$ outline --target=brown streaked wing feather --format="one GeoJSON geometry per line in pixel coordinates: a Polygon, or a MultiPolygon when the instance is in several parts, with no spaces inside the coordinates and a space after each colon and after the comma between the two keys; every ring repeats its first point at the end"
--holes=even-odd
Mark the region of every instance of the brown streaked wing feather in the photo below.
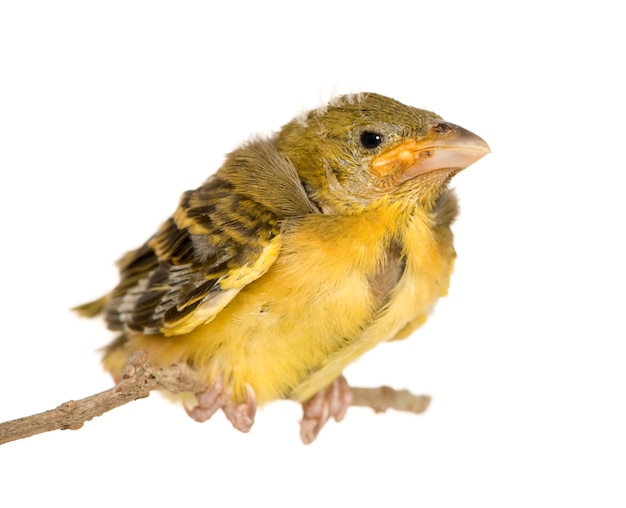
{"type": "Polygon", "coordinates": [[[246,285],[267,271],[279,253],[281,219],[314,212],[292,164],[277,152],[272,140],[253,142],[230,154],[223,167],[199,189],[184,193],[175,213],[145,245],[123,257],[119,262],[121,278],[107,305],[107,321],[110,328],[173,335],[188,332],[200,324],[210,320],[246,285]],[[267,198],[271,188],[275,196],[267,198]]]}

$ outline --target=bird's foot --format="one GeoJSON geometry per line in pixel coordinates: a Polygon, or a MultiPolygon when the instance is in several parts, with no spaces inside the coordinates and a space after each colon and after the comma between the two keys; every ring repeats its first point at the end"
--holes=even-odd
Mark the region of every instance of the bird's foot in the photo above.
{"type": "Polygon", "coordinates": [[[322,390],[306,402],[302,404],[303,410],[303,417],[300,427],[300,433],[301,439],[305,444],[309,444],[314,441],[324,424],[332,417],[338,422],[342,420],[353,400],[353,395],[345,378],[342,375],[326,388],[322,390]]]}
{"type": "Polygon", "coordinates": [[[222,410],[228,419],[237,430],[245,433],[249,431],[254,422],[257,407],[255,393],[249,385],[246,385],[247,391],[247,397],[245,403],[233,404],[230,401],[222,406],[222,410]]]}
{"type": "Polygon", "coordinates": [[[237,430],[247,433],[253,425],[256,412],[256,400],[254,392],[250,386],[247,386],[247,397],[245,402],[237,404],[233,404],[230,398],[230,394],[224,391],[221,376],[218,376],[208,389],[202,392],[196,393],[197,405],[191,409],[187,409],[188,415],[193,419],[199,422],[203,422],[209,419],[217,410],[222,409],[227,418],[237,430]]]}

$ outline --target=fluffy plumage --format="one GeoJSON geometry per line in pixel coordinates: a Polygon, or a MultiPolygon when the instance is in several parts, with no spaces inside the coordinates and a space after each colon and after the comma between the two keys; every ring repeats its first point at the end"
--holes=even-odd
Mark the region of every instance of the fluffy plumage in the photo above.
{"type": "Polygon", "coordinates": [[[287,397],[304,403],[333,384],[350,362],[380,342],[405,337],[425,321],[437,299],[446,294],[455,256],[450,226],[457,213],[456,199],[446,187],[453,175],[488,152],[485,141],[430,112],[409,107],[386,97],[369,93],[340,98],[289,123],[269,139],[254,139],[228,155],[222,167],[198,189],[184,193],[174,214],[147,243],[119,260],[121,281],[107,297],[78,308],[86,315],[103,313],[109,327],[120,335],[105,351],[104,366],[118,377],[131,351],[148,349],[153,362],[162,366],[183,361],[199,369],[212,391],[199,398],[203,420],[221,407],[236,427],[246,431],[252,423],[256,404],[287,397]],[[238,407],[250,421],[232,415],[238,407]]]}

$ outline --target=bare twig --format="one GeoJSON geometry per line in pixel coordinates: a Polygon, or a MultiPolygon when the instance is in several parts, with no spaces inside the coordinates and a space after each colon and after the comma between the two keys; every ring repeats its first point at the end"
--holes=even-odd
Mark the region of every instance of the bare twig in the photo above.
{"type": "Polygon", "coordinates": [[[386,386],[376,388],[352,388],[353,398],[352,406],[371,407],[376,413],[384,412],[388,409],[393,409],[399,411],[409,412],[417,414],[422,413],[427,409],[431,401],[431,397],[426,395],[415,395],[407,390],[395,390],[386,386]]]}
{"type": "MultiPolygon", "coordinates": [[[[121,382],[113,388],[77,401],[70,400],[51,410],[0,424],[0,445],[9,442],[54,430],[63,429],[78,430],[86,422],[128,402],[147,397],[154,390],[166,390],[172,393],[190,392],[194,393],[202,391],[206,388],[198,372],[183,364],[174,365],[167,368],[158,368],[149,365],[149,358],[147,352],[136,352],[129,360],[124,371],[121,382]]],[[[354,399],[353,405],[370,407],[377,412],[383,412],[388,409],[418,413],[425,411],[430,401],[430,397],[414,395],[405,390],[396,391],[388,387],[375,388],[377,389],[352,388],[354,399]]]]}

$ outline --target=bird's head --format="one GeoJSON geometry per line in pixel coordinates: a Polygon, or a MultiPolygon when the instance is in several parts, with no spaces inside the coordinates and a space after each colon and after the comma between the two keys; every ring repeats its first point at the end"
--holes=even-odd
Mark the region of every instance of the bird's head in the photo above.
{"type": "Polygon", "coordinates": [[[447,122],[434,113],[407,106],[387,97],[370,93],[338,97],[323,108],[314,110],[284,126],[278,134],[276,140],[279,149],[291,159],[310,197],[326,213],[349,213],[377,202],[404,199],[416,200],[427,206],[432,205],[445,189],[452,176],[489,153],[489,147],[480,137],[456,125],[447,122]]]}

